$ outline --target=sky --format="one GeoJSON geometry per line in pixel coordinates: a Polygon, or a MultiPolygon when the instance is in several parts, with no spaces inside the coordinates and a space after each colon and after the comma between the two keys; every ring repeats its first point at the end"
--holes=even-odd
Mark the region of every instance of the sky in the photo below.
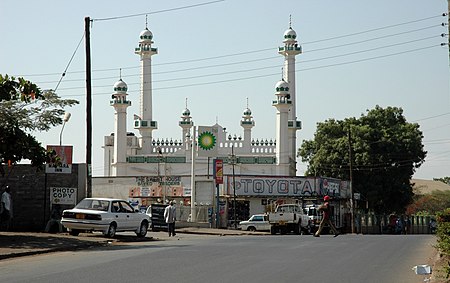
{"type": "MultiPolygon", "coordinates": [[[[181,140],[180,116],[187,104],[195,125],[212,125],[219,122],[231,135],[244,136],[239,123],[248,104],[256,124],[251,134],[256,139],[275,139],[276,108],[272,106],[275,85],[281,78],[284,58],[276,52],[290,21],[304,52],[296,57],[296,95],[297,119],[302,121],[302,130],[297,132],[297,144],[313,139],[317,124],[331,118],[340,120],[360,116],[376,106],[402,108],[408,122],[418,123],[424,136],[423,142],[427,155],[425,162],[415,173],[414,178],[429,179],[450,176],[450,125],[449,48],[441,45],[449,40],[440,34],[448,34],[447,18],[448,4],[446,0],[381,0],[377,1],[287,0],[228,0],[116,1],[0,0],[0,73],[22,77],[35,83],[42,89],[55,89],[60,98],[77,100],[81,103],[67,110],[72,115],[63,132],[63,145],[74,145],[74,163],[86,163],[86,121],[84,17],[93,19],[91,27],[93,144],[92,149],[92,176],[103,176],[103,142],[114,130],[114,109],[109,105],[114,83],[121,77],[128,85],[128,92],[132,105],[128,110],[127,130],[133,132],[133,114],[139,114],[139,56],[133,53],[146,22],[153,34],[154,46],[158,48],[158,54],[152,57],[153,87],[153,120],[158,121],[158,129],[152,133],[154,138],[181,140]],[[58,84],[67,67],[66,74],[58,84]]],[[[46,132],[32,134],[44,145],[59,145],[60,126],[46,132]]],[[[298,175],[303,175],[308,166],[298,159],[298,175]]]]}

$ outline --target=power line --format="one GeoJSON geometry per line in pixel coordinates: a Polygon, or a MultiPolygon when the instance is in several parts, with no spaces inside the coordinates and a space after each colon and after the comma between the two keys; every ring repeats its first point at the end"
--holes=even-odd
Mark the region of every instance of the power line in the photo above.
{"type": "MultiPolygon", "coordinates": [[[[267,48],[249,51],[228,54],[203,58],[192,59],[180,61],[153,64],[153,66],[169,65],[202,61],[224,58],[257,53],[262,52],[269,51],[277,48],[267,48]]],[[[407,31],[401,33],[397,33],[357,42],[329,47],[319,49],[315,49],[304,52],[313,52],[318,51],[350,45],[363,43],[384,38],[396,36],[401,35],[406,33],[410,33],[440,26],[441,25],[435,25],[407,31]]],[[[422,21],[428,19],[435,18],[436,16],[423,19],[402,23],[394,25],[367,30],[352,34],[351,35],[364,34],[372,31],[385,29],[390,27],[403,25],[414,22],[422,21]]],[[[308,42],[301,43],[304,45],[336,39],[340,38],[344,38],[350,36],[350,35],[345,35],[339,36],[308,42]]],[[[38,74],[20,75],[29,77],[34,76],[44,76],[57,75],[60,73],[47,73],[43,74],[38,74]]],[[[93,70],[93,72],[115,71],[119,68],[110,68],[106,69],[101,69],[93,70]]],[[[140,66],[129,66],[127,67],[120,67],[124,70],[129,69],[136,69],[140,66]]],[[[84,73],[84,69],[83,71],[76,71],[68,72],[71,74],[80,73],[84,73]]],[[[260,59],[258,60],[266,60],[270,58],[260,59]]],[[[278,57],[269,57],[272,58],[280,58],[278,57]]]]}
{"type": "Polygon", "coordinates": [[[127,18],[142,16],[146,15],[162,13],[166,12],[170,12],[180,10],[191,8],[208,5],[213,4],[220,2],[224,2],[226,0],[215,0],[217,1],[213,1],[196,4],[191,5],[167,9],[151,12],[142,13],[136,14],[132,14],[128,15],[120,16],[105,18],[92,19],[92,21],[105,21],[122,19],[127,18]]]}
{"type": "Polygon", "coordinates": [[[61,77],[56,86],[54,90],[56,93],[56,91],[58,88],[68,69],[77,51],[85,36],[85,34],[84,32],[79,42],[70,59],[64,71],[61,76],[61,77]]]}
{"type": "MultiPolygon", "coordinates": [[[[413,52],[421,51],[427,49],[439,47],[441,46],[433,45],[431,46],[399,52],[383,55],[356,60],[326,65],[308,68],[298,70],[295,72],[300,72],[319,69],[332,67],[345,65],[363,62],[378,59],[400,55],[413,52]]],[[[207,85],[222,83],[238,81],[253,79],[257,78],[268,77],[276,75],[279,75],[278,71],[277,73],[266,74],[240,78],[208,82],[189,84],[176,86],[153,88],[153,90],[161,90],[181,88],[187,87],[207,85]]],[[[60,90],[83,89],[85,87],[72,87],[70,88],[65,88],[60,90]]],[[[95,86],[96,88],[101,87],[111,87],[111,85],[105,85],[101,86],[95,86]]],[[[71,95],[74,96],[80,96],[78,95],[71,95]]],[[[176,79],[172,79],[173,82],[176,79]]],[[[106,94],[105,92],[101,94],[106,94]]]]}
{"type": "Polygon", "coordinates": [[[323,41],[339,39],[343,38],[372,32],[399,26],[414,23],[431,19],[444,16],[445,15],[441,15],[424,18],[406,22],[386,26],[367,30],[359,32],[344,35],[333,37],[332,37],[325,39],[308,42],[308,43],[312,43],[323,42],[323,41]]]}
{"type": "MultiPolygon", "coordinates": [[[[435,36],[432,36],[424,38],[418,39],[387,45],[364,50],[347,53],[315,59],[298,61],[301,63],[306,63],[324,60],[331,59],[373,51],[407,44],[430,39],[437,37],[435,36]]],[[[169,73],[171,74],[179,72],[210,68],[217,67],[221,67],[241,64],[273,59],[279,59],[279,56],[265,58],[226,63],[207,66],[203,66],[178,70],[159,72],[152,73],[155,75],[158,74],[162,74],[169,73]]],[[[279,64],[270,66],[236,71],[219,73],[194,76],[175,79],[157,80],[153,82],[158,82],[182,80],[203,77],[222,75],[226,74],[235,73],[239,73],[252,71],[273,68],[277,68],[281,65],[279,64]]],[[[98,80],[113,79],[117,77],[104,77],[102,78],[97,78],[92,80],[98,80]]],[[[122,77],[131,77],[138,76],[141,74],[137,74],[133,75],[125,75],[122,77]]],[[[76,79],[74,80],[65,80],[68,81],[82,81],[85,79],[76,79]]],[[[52,82],[40,82],[40,84],[50,83],[52,82]]]]}

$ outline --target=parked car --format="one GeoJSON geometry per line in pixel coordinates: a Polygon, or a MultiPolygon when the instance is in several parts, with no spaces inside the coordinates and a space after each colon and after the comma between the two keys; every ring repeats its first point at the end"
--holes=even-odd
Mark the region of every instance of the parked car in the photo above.
{"type": "Polygon", "coordinates": [[[256,215],[252,215],[247,221],[243,221],[239,222],[239,225],[240,229],[250,231],[268,231],[270,230],[270,226],[267,215],[262,214],[258,214],[256,215]]]}
{"type": "Polygon", "coordinates": [[[68,228],[71,235],[76,236],[83,231],[100,231],[106,236],[111,238],[115,236],[116,232],[129,231],[134,231],[138,237],[145,237],[149,224],[150,220],[147,214],[139,212],[139,210],[135,210],[127,201],[121,199],[103,198],[85,198],[72,209],[64,210],[62,216],[61,223],[64,227],[68,228]]]}

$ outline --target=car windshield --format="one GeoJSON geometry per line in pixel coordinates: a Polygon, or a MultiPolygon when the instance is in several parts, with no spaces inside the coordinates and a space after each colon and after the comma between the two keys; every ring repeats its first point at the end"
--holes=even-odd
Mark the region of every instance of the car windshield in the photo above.
{"type": "Polygon", "coordinates": [[[97,210],[102,211],[108,211],[109,203],[110,202],[106,200],[90,199],[86,199],[82,200],[75,208],[80,209],[97,210]]]}

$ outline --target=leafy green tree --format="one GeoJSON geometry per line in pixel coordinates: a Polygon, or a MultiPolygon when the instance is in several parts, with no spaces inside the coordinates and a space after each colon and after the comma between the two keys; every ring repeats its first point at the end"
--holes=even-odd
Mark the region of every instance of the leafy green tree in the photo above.
{"type": "Polygon", "coordinates": [[[448,177],[438,178],[433,178],[434,181],[440,181],[446,184],[450,185],[450,177],[446,176],[448,177]]]}
{"type": "Polygon", "coordinates": [[[444,191],[436,190],[431,192],[431,194],[421,195],[416,195],[413,197],[413,201],[407,208],[407,214],[412,214],[423,213],[429,215],[434,215],[438,212],[450,207],[450,191],[444,191]]]}
{"type": "Polygon", "coordinates": [[[39,166],[43,164],[50,158],[55,158],[28,132],[33,131],[47,131],[56,126],[62,124],[65,107],[70,107],[78,103],[78,101],[69,99],[61,99],[53,91],[47,91],[43,92],[33,83],[22,78],[17,78],[0,75],[0,165],[11,163],[14,164],[24,159],[30,160],[32,165],[39,166]]]}
{"type": "Polygon", "coordinates": [[[424,161],[426,155],[422,142],[423,136],[417,123],[408,123],[403,115],[403,109],[395,107],[388,107],[384,109],[377,105],[374,109],[370,110],[359,118],[348,118],[342,121],[331,119],[317,124],[317,129],[313,140],[307,140],[303,142],[298,152],[303,161],[308,163],[306,175],[324,176],[338,178],[344,180],[350,180],[350,165],[352,165],[353,191],[361,193],[362,199],[369,202],[369,208],[378,213],[404,212],[406,206],[411,203],[413,194],[410,180],[415,171],[424,161]]]}

